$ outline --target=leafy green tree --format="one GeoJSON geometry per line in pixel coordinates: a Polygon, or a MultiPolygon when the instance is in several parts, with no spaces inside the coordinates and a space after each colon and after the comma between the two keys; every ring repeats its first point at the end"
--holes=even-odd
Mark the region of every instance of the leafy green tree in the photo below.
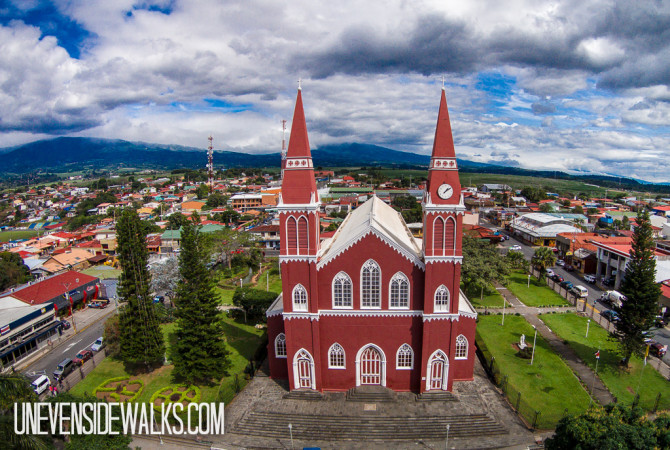
{"type": "Polygon", "coordinates": [[[0,374],[0,438],[3,444],[3,448],[20,450],[27,449],[39,450],[53,448],[47,437],[27,434],[18,434],[14,433],[14,408],[15,403],[19,404],[18,419],[23,420],[21,413],[20,404],[26,402],[34,402],[38,399],[30,387],[30,382],[26,377],[19,373],[9,373],[7,374],[0,374]]]}
{"type": "Polygon", "coordinates": [[[553,252],[549,247],[540,247],[535,250],[533,257],[531,259],[531,264],[535,267],[540,271],[540,279],[544,278],[546,274],[546,269],[552,266],[556,263],[556,257],[553,252]]]}
{"type": "Polygon", "coordinates": [[[546,191],[538,187],[525,186],[521,191],[521,195],[528,200],[532,202],[538,202],[547,198],[546,191]]]}
{"type": "Polygon", "coordinates": [[[248,232],[242,232],[228,228],[223,229],[209,234],[209,238],[206,246],[218,262],[227,264],[230,270],[232,267],[232,259],[234,254],[244,247],[248,247],[253,244],[251,237],[248,232]]]}
{"type": "Polygon", "coordinates": [[[488,288],[491,283],[504,281],[505,277],[509,272],[509,266],[494,246],[484,241],[467,236],[463,236],[463,262],[461,270],[461,278],[466,292],[472,293],[476,291],[480,291],[480,296],[483,296],[484,290],[488,288]]]}
{"type": "Polygon", "coordinates": [[[658,308],[658,302],[660,295],[660,287],[655,283],[656,263],[654,256],[655,245],[648,211],[644,210],[637,213],[637,226],[635,227],[629,261],[626,267],[624,280],[621,285],[620,291],[626,298],[616,310],[620,318],[612,335],[619,341],[619,349],[623,356],[623,363],[627,364],[633,354],[642,354],[644,347],[644,337],[642,332],[651,328],[658,308]]]}
{"type": "Polygon", "coordinates": [[[107,351],[110,356],[117,356],[120,352],[120,337],[121,333],[120,328],[120,320],[118,314],[115,314],[105,321],[103,335],[105,343],[107,347],[107,351]]]}
{"type": "Polygon", "coordinates": [[[179,213],[172,213],[168,218],[167,229],[172,230],[178,230],[189,220],[183,214],[179,213]]]}
{"type": "Polygon", "coordinates": [[[624,215],[621,222],[622,229],[627,230],[631,229],[630,228],[630,221],[628,217],[624,215]]]}
{"type": "Polygon", "coordinates": [[[580,205],[576,205],[573,209],[573,213],[578,214],[584,214],[584,210],[582,206],[580,205]]]}
{"type": "Polygon", "coordinates": [[[180,272],[181,278],[177,285],[175,298],[177,325],[175,333],[176,340],[171,350],[171,358],[174,364],[174,375],[176,379],[192,382],[200,381],[205,382],[220,379],[224,372],[229,366],[229,352],[226,347],[222,317],[217,296],[214,290],[214,282],[210,272],[205,265],[209,258],[203,244],[203,239],[196,224],[189,221],[182,229],[182,236],[180,260],[180,272]]]}
{"type": "Polygon", "coordinates": [[[509,251],[505,257],[505,259],[510,268],[510,269],[527,271],[529,265],[529,261],[525,259],[523,253],[514,251],[509,251]]]}
{"type": "Polygon", "coordinates": [[[209,193],[209,187],[206,183],[202,183],[201,185],[200,183],[196,189],[196,195],[198,199],[205,199],[208,197],[209,193]]]}
{"type": "Polygon", "coordinates": [[[653,421],[643,415],[642,409],[632,408],[613,403],[601,408],[592,408],[579,415],[568,415],[560,420],[553,436],[545,440],[544,446],[548,450],[564,450],[639,449],[670,448],[670,417],[666,414],[661,414],[653,421]]]}
{"type": "Polygon", "coordinates": [[[145,231],[135,210],[128,208],[123,211],[117,223],[117,252],[122,269],[118,287],[119,296],[126,301],[126,305],[122,308],[120,315],[120,357],[131,367],[142,365],[149,367],[163,360],[165,352],[164,338],[155,314],[150,293],[151,275],[147,268],[148,256],[145,231]]]}
{"type": "Polygon", "coordinates": [[[540,205],[540,211],[544,213],[550,213],[554,211],[554,207],[549,203],[544,203],[540,205]]]}
{"type": "Polygon", "coordinates": [[[20,254],[9,252],[0,252],[0,292],[12,286],[26,282],[31,279],[29,268],[24,264],[20,254]]]}
{"type": "Polygon", "coordinates": [[[263,290],[256,289],[245,286],[236,288],[233,297],[233,304],[243,309],[245,324],[247,321],[258,322],[265,322],[265,313],[274,300],[277,298],[277,294],[273,292],[267,292],[263,290]]]}
{"type": "Polygon", "coordinates": [[[422,213],[421,204],[416,199],[416,198],[410,195],[402,195],[394,198],[392,204],[396,210],[400,211],[406,223],[410,223],[421,222],[422,218],[422,213]]]}
{"type": "Polygon", "coordinates": [[[214,193],[208,196],[207,200],[206,205],[211,208],[215,208],[217,207],[226,205],[227,201],[228,201],[228,197],[218,193],[214,193]]]}

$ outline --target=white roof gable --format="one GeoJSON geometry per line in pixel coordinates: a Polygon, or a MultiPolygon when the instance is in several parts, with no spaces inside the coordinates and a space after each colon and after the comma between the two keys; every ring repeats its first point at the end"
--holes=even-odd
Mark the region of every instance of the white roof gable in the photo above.
{"type": "Polygon", "coordinates": [[[372,197],[348,215],[332,238],[324,241],[320,253],[319,267],[323,266],[368,234],[372,233],[418,266],[423,268],[421,242],[416,240],[412,235],[401,216],[398,212],[375,196],[372,197]]]}

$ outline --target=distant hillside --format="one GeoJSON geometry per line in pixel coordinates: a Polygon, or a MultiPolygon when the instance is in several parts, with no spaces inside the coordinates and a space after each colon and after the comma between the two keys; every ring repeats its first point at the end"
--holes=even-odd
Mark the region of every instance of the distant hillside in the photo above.
{"type": "MultiPolygon", "coordinates": [[[[203,168],[206,161],[206,153],[204,149],[172,145],[163,145],[103,139],[62,137],[57,139],[37,141],[14,148],[0,150],[0,175],[21,174],[40,172],[61,172],[100,169],[116,169],[124,167],[162,169],[167,170],[178,168],[203,168]]],[[[338,167],[377,166],[411,168],[427,167],[430,156],[398,151],[379,146],[356,143],[322,146],[312,151],[315,167],[338,167]]],[[[460,172],[469,172],[519,175],[577,180],[607,187],[617,187],[655,192],[670,192],[670,186],[648,183],[626,178],[602,175],[573,175],[562,172],[530,170],[475,162],[458,159],[460,172]]],[[[245,167],[278,167],[280,163],[280,153],[254,154],[223,151],[216,151],[214,158],[216,168],[245,167]]]]}

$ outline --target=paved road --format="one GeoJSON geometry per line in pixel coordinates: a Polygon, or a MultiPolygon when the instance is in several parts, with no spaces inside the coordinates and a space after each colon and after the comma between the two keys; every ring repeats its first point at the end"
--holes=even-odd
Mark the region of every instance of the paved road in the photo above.
{"type": "MultiPolygon", "coordinates": [[[[83,331],[66,339],[51,351],[27,367],[22,372],[32,380],[36,378],[43,373],[49,376],[54,383],[53,372],[59,363],[67,358],[73,359],[78,352],[83,349],[89,348],[98,337],[102,336],[104,328],[104,322],[109,315],[106,314],[83,331]]],[[[108,313],[113,313],[113,308],[108,313]]]]}

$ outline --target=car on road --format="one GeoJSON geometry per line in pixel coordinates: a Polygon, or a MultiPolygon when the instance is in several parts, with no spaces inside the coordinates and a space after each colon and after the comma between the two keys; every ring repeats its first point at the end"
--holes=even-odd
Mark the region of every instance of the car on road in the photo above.
{"type": "Polygon", "coordinates": [[[509,247],[509,251],[521,252],[522,251],[522,247],[519,245],[514,245],[509,247]]]}
{"type": "Polygon", "coordinates": [[[48,376],[42,375],[35,380],[30,384],[36,394],[39,395],[49,388],[51,386],[51,382],[48,376]]]}
{"type": "Polygon", "coordinates": [[[558,259],[556,262],[556,265],[561,266],[561,267],[565,265],[565,263],[562,259],[558,259]]]}
{"type": "Polygon", "coordinates": [[[71,326],[71,324],[66,320],[61,320],[61,326],[63,330],[66,330],[70,328],[71,326]]]}
{"type": "Polygon", "coordinates": [[[615,279],[614,277],[610,277],[603,280],[603,285],[608,286],[614,286],[615,284],[615,279]]]}
{"type": "Polygon", "coordinates": [[[596,277],[593,275],[585,275],[584,278],[585,282],[593,284],[596,282],[596,277]]]}
{"type": "Polygon", "coordinates": [[[663,358],[667,352],[667,348],[668,346],[652,340],[648,343],[649,347],[649,353],[653,356],[655,356],[659,358],[663,358]]]}
{"type": "Polygon", "coordinates": [[[91,350],[94,352],[98,352],[99,351],[105,346],[103,337],[99,337],[91,346],[91,350]]]}
{"type": "Polygon", "coordinates": [[[667,325],[667,321],[664,317],[660,316],[656,316],[655,319],[655,326],[658,328],[662,328],[666,326],[667,325]]]}
{"type": "Polygon", "coordinates": [[[580,285],[574,285],[570,290],[570,292],[574,295],[579,298],[584,298],[588,297],[588,291],[584,286],[580,285]]]}
{"type": "Polygon", "coordinates": [[[559,283],[564,281],[563,277],[555,273],[553,275],[549,277],[552,280],[559,283]]]}
{"type": "Polygon", "coordinates": [[[566,289],[566,290],[570,290],[573,286],[573,283],[567,280],[565,280],[560,283],[560,286],[566,289]]]}
{"type": "Polygon", "coordinates": [[[563,268],[568,272],[572,272],[575,271],[575,267],[569,264],[565,264],[563,268]]]}
{"type": "Polygon", "coordinates": [[[601,302],[607,305],[621,307],[622,305],[622,301],[627,298],[622,294],[617,291],[613,290],[611,291],[607,291],[603,293],[601,298],[601,302]]]}
{"type": "Polygon", "coordinates": [[[620,319],[618,315],[615,311],[611,310],[607,310],[603,312],[602,311],[601,316],[608,320],[610,322],[618,322],[620,319]]]}
{"type": "Polygon", "coordinates": [[[64,378],[71,372],[74,370],[74,364],[72,360],[67,358],[61,362],[57,367],[53,374],[54,375],[54,379],[58,380],[64,378]]]}
{"type": "Polygon", "coordinates": [[[89,308],[99,309],[103,309],[107,307],[109,303],[109,302],[96,301],[94,302],[90,302],[88,306],[89,306],[89,308]]]}
{"type": "Polygon", "coordinates": [[[93,354],[91,350],[87,349],[83,349],[77,354],[73,360],[73,362],[76,366],[80,366],[93,357],[93,354]]]}
{"type": "Polygon", "coordinates": [[[555,272],[551,269],[546,269],[546,276],[550,278],[555,275],[555,272]]]}

